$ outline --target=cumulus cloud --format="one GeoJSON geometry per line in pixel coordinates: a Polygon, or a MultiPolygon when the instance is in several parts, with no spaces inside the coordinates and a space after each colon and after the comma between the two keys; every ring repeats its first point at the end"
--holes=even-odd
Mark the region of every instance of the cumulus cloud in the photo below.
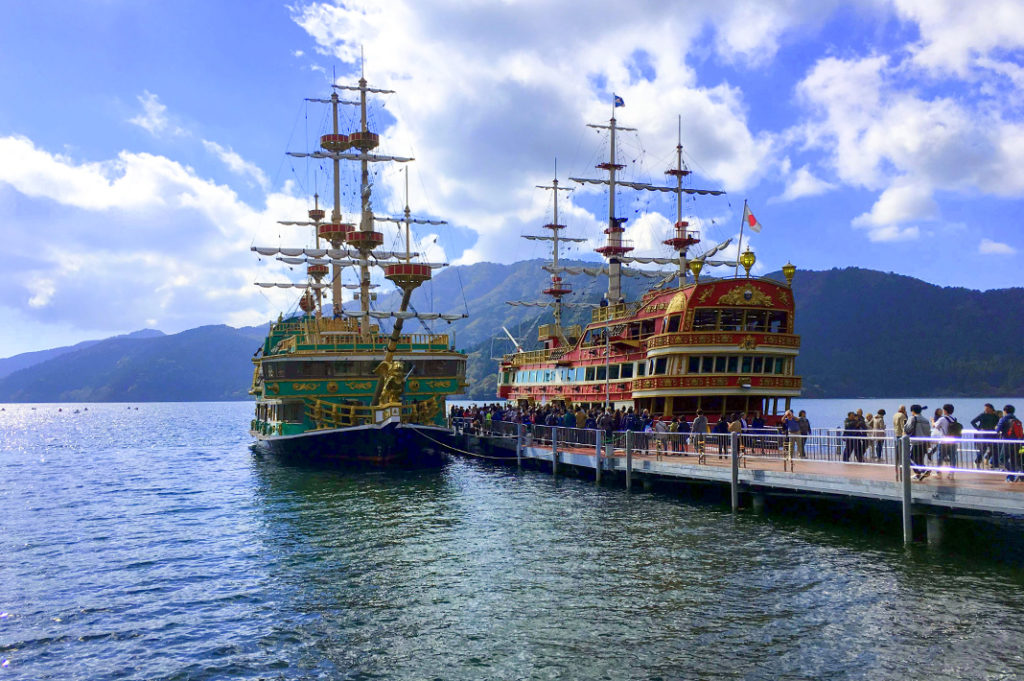
{"type": "Polygon", "coordinates": [[[971,195],[1019,196],[1024,190],[1024,128],[1013,111],[989,100],[973,101],[940,96],[924,97],[912,85],[913,79],[922,77],[909,57],[895,64],[886,55],[846,60],[830,57],[819,60],[797,87],[797,94],[813,115],[800,131],[806,146],[826,152],[839,180],[848,185],[881,192],[872,209],[854,220],[854,225],[871,229],[872,239],[908,239],[920,234],[920,229],[900,227],[905,220],[936,219],[939,213],[933,195],[939,191],[971,195]]]}
{"type": "Polygon", "coordinates": [[[307,205],[286,191],[268,195],[263,209],[251,209],[229,188],[200,177],[193,170],[161,156],[122,152],[115,159],[86,163],[41,149],[23,137],[0,138],[0,193],[13,191],[36,199],[32,212],[8,216],[5,226],[5,248],[0,255],[0,284],[8,293],[7,304],[48,323],[115,331],[134,328],[153,320],[169,331],[230,319],[238,323],[259,323],[294,302],[286,292],[256,290],[251,283],[258,278],[280,280],[288,274],[283,264],[271,262],[269,274],[247,250],[255,234],[264,233],[263,242],[277,243],[280,232],[275,220],[302,216],[307,205]],[[59,240],[39,242],[38,224],[43,220],[59,240]]]}
{"type": "MultiPolygon", "coordinates": [[[[514,259],[518,251],[510,246],[527,225],[545,216],[529,195],[554,156],[573,174],[584,174],[608,143],[584,124],[607,122],[612,91],[623,97],[627,105],[616,112],[619,124],[640,130],[619,135],[620,147],[626,165],[654,165],[646,172],[661,175],[658,159],[670,156],[676,143],[676,113],[683,117],[683,143],[689,156],[698,161],[704,184],[735,191],[756,184],[775,149],[771,133],[751,131],[742,92],[727,82],[701,83],[687,59],[690,48],[711,41],[717,53],[730,55],[741,67],[758,67],[773,56],[785,31],[827,14],[829,3],[809,9],[805,3],[736,2],[727,6],[706,0],[678,7],[649,2],[636,4],[606,3],[597,11],[582,11],[575,5],[504,4],[462,5],[431,1],[388,0],[381,2],[313,3],[294,8],[294,20],[316,40],[318,52],[355,65],[364,49],[367,77],[371,84],[399,91],[385,102],[394,124],[386,131],[396,153],[413,150],[428,193],[420,204],[424,211],[470,227],[479,236],[458,262],[514,259]],[[543,10],[547,20],[540,24],[531,18],[543,10]],[[537,208],[524,215],[523,205],[537,208]]],[[[603,223],[598,207],[582,221],[588,226],[603,223]]],[[[397,190],[397,176],[380,178],[397,190]]],[[[600,191],[585,187],[583,194],[600,191]]]]}
{"type": "Polygon", "coordinates": [[[1010,245],[1005,243],[995,241],[984,237],[979,244],[978,249],[978,253],[984,255],[1016,255],[1017,249],[1010,245]]]}
{"type": "Polygon", "coordinates": [[[202,140],[204,147],[226,165],[232,172],[244,177],[248,177],[266,191],[269,187],[269,181],[262,169],[253,163],[245,160],[236,152],[212,141],[202,140]]]}
{"type": "Polygon", "coordinates": [[[776,199],[780,201],[790,201],[805,197],[820,195],[836,188],[836,184],[830,183],[815,176],[806,164],[798,169],[789,179],[785,191],[776,199]]]}
{"type": "Polygon", "coordinates": [[[167,107],[160,102],[157,95],[144,90],[144,93],[137,98],[143,108],[143,112],[136,116],[129,119],[129,122],[141,127],[154,136],[159,136],[165,133],[176,136],[185,135],[186,131],[171,122],[167,115],[167,107]]]}
{"type": "Polygon", "coordinates": [[[956,0],[893,0],[894,6],[900,17],[917,25],[921,39],[911,47],[914,63],[932,71],[951,72],[962,77],[967,76],[978,61],[994,53],[1001,54],[1024,47],[1024,35],[1019,28],[1024,25],[1024,6],[1016,0],[974,0],[967,2],[956,0]]]}

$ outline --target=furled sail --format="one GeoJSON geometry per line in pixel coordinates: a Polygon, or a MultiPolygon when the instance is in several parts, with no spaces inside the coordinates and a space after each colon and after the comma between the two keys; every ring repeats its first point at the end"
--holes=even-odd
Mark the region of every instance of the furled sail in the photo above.
{"type": "MultiPolygon", "coordinates": [[[[719,196],[726,193],[720,190],[712,190],[658,186],[646,183],[615,180],[615,186],[624,186],[640,190],[656,191],[670,193],[676,193],[681,192],[687,194],[719,196]]],[[[608,185],[610,180],[604,179],[579,178],[571,177],[570,180],[584,184],[608,185]]]]}

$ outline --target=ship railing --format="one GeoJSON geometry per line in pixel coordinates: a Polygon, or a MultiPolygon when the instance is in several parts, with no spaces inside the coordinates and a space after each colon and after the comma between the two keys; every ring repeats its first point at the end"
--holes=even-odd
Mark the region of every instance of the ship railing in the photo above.
{"type": "Polygon", "coordinates": [[[511,363],[515,366],[532,363],[547,361],[551,358],[552,349],[540,349],[538,350],[528,351],[512,354],[508,356],[511,360],[511,363]]]}
{"type": "Polygon", "coordinates": [[[597,323],[615,319],[633,314],[639,307],[639,303],[618,303],[592,309],[592,316],[591,323],[597,323]]]}
{"type": "Polygon", "coordinates": [[[369,406],[360,404],[341,404],[315,399],[306,399],[306,418],[313,423],[315,429],[326,429],[343,428],[364,425],[372,425],[385,420],[396,413],[402,423],[425,423],[431,421],[440,410],[440,403],[435,397],[411,403],[399,403],[369,406]]]}

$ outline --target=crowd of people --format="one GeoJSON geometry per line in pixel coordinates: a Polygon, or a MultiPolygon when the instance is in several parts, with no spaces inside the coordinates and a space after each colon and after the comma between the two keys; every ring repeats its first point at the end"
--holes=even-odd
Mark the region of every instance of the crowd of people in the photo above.
{"type": "MultiPolygon", "coordinates": [[[[556,403],[519,407],[510,403],[466,407],[452,406],[451,417],[465,420],[474,430],[485,433],[491,432],[495,422],[583,429],[603,431],[609,440],[615,432],[629,431],[657,435],[676,433],[682,436],[671,438],[654,438],[655,449],[668,452],[688,452],[691,445],[695,451],[703,452],[708,434],[724,435],[735,432],[757,436],[753,443],[765,449],[774,442],[779,447],[786,447],[801,457],[805,456],[804,441],[811,432],[811,426],[804,411],[800,411],[798,417],[788,410],[778,426],[768,426],[759,412],[745,413],[734,413],[711,422],[702,410],[698,409],[692,421],[681,415],[651,415],[648,409],[636,410],[632,407],[620,407],[616,409],[584,408],[578,405],[575,409],[556,403]]],[[[719,456],[725,456],[725,438],[715,437],[719,456]]]]}
{"type": "MultiPolygon", "coordinates": [[[[922,480],[932,474],[932,464],[937,467],[936,476],[942,478],[942,467],[946,465],[949,480],[954,478],[954,469],[959,468],[959,440],[963,432],[963,426],[954,415],[954,405],[948,403],[935,410],[930,420],[921,414],[928,408],[917,404],[911,405],[909,417],[903,405],[894,420],[895,434],[911,436],[911,458],[916,480],[922,480]]],[[[1015,413],[1015,406],[1007,403],[999,413],[991,403],[986,403],[982,412],[969,422],[975,433],[974,467],[1006,471],[1006,482],[1023,482],[1024,475],[1020,475],[1024,435],[1024,428],[1015,413]]]]}
{"type": "MultiPolygon", "coordinates": [[[[699,409],[691,422],[684,416],[651,415],[647,408],[638,411],[629,406],[612,409],[573,407],[558,403],[522,407],[511,403],[468,407],[453,406],[450,415],[463,420],[476,431],[490,433],[495,422],[548,426],[602,431],[609,440],[615,432],[628,431],[658,435],[673,433],[682,435],[670,438],[654,438],[654,446],[665,453],[695,451],[703,453],[706,440],[717,442],[719,456],[723,456],[728,433],[737,433],[752,436],[744,440],[743,447],[784,449],[792,456],[806,458],[806,444],[813,431],[805,411],[787,411],[775,425],[768,426],[760,413],[734,413],[711,420],[699,409]]],[[[928,408],[914,403],[909,409],[901,404],[892,418],[892,431],[887,428],[885,408],[865,415],[862,409],[848,412],[840,430],[843,462],[882,461],[885,443],[892,436],[911,436],[911,461],[915,479],[922,480],[934,472],[941,479],[944,469],[951,480],[960,463],[958,441],[965,429],[956,417],[954,405],[946,404],[934,411],[930,419],[921,414],[928,408]]],[[[974,467],[1005,471],[1009,482],[1024,481],[1022,466],[1024,431],[1012,404],[1006,404],[1000,412],[991,404],[985,404],[982,412],[972,419],[974,467]]]]}

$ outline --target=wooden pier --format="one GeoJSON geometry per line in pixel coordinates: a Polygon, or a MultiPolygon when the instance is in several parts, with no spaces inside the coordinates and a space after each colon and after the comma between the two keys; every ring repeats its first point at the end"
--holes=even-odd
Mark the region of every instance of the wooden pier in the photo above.
{"type": "Polygon", "coordinates": [[[901,509],[904,541],[912,542],[915,518],[926,520],[928,543],[940,543],[945,517],[994,518],[1013,521],[1024,521],[1024,482],[1007,482],[1005,471],[957,469],[951,480],[947,470],[931,466],[931,475],[920,481],[915,479],[908,459],[900,454],[910,442],[898,439],[888,445],[898,454],[891,463],[859,463],[792,457],[780,450],[766,452],[738,434],[721,437],[721,455],[717,442],[708,441],[701,456],[690,445],[687,451],[674,452],[662,439],[655,452],[648,448],[651,441],[637,433],[621,434],[611,443],[604,442],[603,434],[590,430],[593,445],[572,441],[580,437],[558,437],[559,432],[573,429],[547,429],[542,439],[520,426],[514,432],[477,433],[459,428],[454,429],[463,453],[514,465],[538,467],[558,475],[568,472],[593,476],[597,483],[610,479],[624,483],[627,489],[638,483],[646,489],[659,482],[697,482],[728,487],[734,512],[741,507],[741,500],[758,512],[770,497],[873,502],[901,509]],[[647,446],[638,447],[631,442],[634,436],[647,446]]]}

